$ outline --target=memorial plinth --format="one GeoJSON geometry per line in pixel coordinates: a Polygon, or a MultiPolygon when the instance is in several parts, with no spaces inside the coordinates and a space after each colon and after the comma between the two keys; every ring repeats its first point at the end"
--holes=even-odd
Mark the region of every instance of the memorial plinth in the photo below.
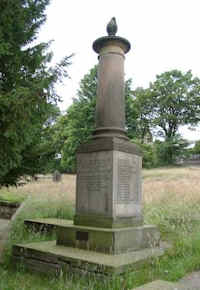
{"type": "MultiPolygon", "coordinates": [[[[114,17],[107,27],[109,35],[98,39],[93,44],[93,48],[98,55],[99,62],[98,69],[98,80],[96,114],[96,127],[94,131],[92,140],[88,143],[82,145],[78,148],[77,155],[76,211],[73,223],[67,223],[63,225],[57,225],[57,240],[56,245],[51,246],[49,250],[52,256],[55,249],[55,254],[62,250],[62,255],[56,261],[65,260],[67,266],[81,272],[80,265],[87,264],[93,268],[94,258],[97,254],[99,258],[95,259],[95,263],[99,264],[98,268],[101,274],[109,274],[103,260],[109,259],[110,273],[123,273],[129,267],[133,269],[135,263],[150,258],[155,254],[160,255],[164,252],[159,249],[160,235],[156,227],[151,225],[143,225],[142,200],[141,180],[142,158],[140,150],[135,144],[131,143],[126,135],[125,122],[124,79],[124,65],[125,55],[130,49],[129,41],[121,37],[115,36],[117,28],[114,17]],[[69,254],[69,249],[73,249],[73,261],[69,254]],[[126,259],[128,252],[130,257],[126,259]]],[[[41,263],[40,249],[44,252],[48,252],[47,246],[34,247],[31,243],[31,251],[34,251],[34,256],[39,258],[41,263]]],[[[24,261],[28,259],[30,248],[19,246],[24,254],[24,261]]],[[[15,247],[16,259],[19,251],[15,247]]],[[[63,267],[63,262],[57,263],[63,267]]],[[[97,270],[89,270],[93,273],[97,270]]]]}
{"type": "Polygon", "coordinates": [[[80,147],[77,154],[77,184],[76,207],[76,213],[74,221],[76,225],[82,225],[100,227],[116,228],[142,225],[143,221],[141,203],[141,170],[142,162],[140,153],[136,146],[128,141],[118,138],[108,136],[93,140],[89,143],[80,147]]]}

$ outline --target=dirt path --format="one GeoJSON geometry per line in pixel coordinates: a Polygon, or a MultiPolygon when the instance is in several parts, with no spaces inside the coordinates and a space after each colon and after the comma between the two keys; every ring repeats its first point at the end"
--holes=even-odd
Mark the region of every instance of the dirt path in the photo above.
{"type": "Polygon", "coordinates": [[[10,220],[6,219],[0,219],[0,263],[2,263],[2,255],[4,246],[7,240],[9,229],[10,220]]]}

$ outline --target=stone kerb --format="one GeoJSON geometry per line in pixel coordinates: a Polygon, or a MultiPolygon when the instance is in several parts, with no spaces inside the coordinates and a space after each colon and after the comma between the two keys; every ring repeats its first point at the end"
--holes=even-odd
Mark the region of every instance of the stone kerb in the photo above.
{"type": "Polygon", "coordinates": [[[20,205],[20,204],[16,202],[0,201],[0,219],[10,219],[16,211],[20,205]]]}

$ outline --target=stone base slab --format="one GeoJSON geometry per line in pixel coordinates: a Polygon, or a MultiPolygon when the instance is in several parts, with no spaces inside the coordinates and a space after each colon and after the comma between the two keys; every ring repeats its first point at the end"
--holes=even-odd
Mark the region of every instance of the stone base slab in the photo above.
{"type": "Polygon", "coordinates": [[[118,254],[125,253],[147,248],[153,248],[159,246],[160,240],[160,234],[158,230],[155,226],[151,225],[146,225],[137,227],[133,227],[117,229],[100,228],[80,226],[74,225],[71,221],[71,225],[68,220],[65,225],[63,224],[57,225],[57,244],[65,246],[70,247],[88,250],[98,252],[110,254],[118,254]]]}
{"type": "Polygon", "coordinates": [[[15,264],[21,262],[26,269],[38,272],[49,274],[49,273],[58,274],[62,272],[71,273],[100,275],[106,276],[122,274],[128,271],[133,271],[139,268],[146,263],[152,261],[152,258],[163,255],[167,245],[159,248],[155,248],[145,249],[138,251],[116,255],[111,255],[69,247],[61,246],[56,245],[56,241],[51,241],[49,242],[41,242],[25,244],[26,245],[20,244],[13,246],[13,261],[15,264]]]}

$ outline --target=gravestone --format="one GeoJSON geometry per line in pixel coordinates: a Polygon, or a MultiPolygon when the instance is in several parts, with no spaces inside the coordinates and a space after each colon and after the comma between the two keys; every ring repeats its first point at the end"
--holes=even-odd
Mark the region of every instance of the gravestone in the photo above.
{"type": "Polygon", "coordinates": [[[96,115],[96,126],[92,139],[89,143],[83,144],[78,148],[77,155],[76,209],[73,222],[67,221],[57,225],[57,242],[49,242],[33,243],[25,245],[16,245],[13,249],[13,257],[15,261],[23,261],[24,265],[31,269],[42,272],[52,272],[66,271],[99,275],[120,274],[128,270],[133,270],[155,256],[161,256],[164,252],[164,248],[160,246],[160,233],[154,225],[143,225],[141,177],[142,159],[140,149],[130,141],[126,134],[125,125],[124,78],[124,65],[125,55],[130,49],[130,42],[124,38],[115,35],[117,28],[116,21],[114,17],[107,26],[108,35],[97,39],[93,44],[93,49],[98,55],[99,62],[98,69],[98,81],[96,115]]]}
{"type": "Polygon", "coordinates": [[[53,182],[60,182],[62,179],[62,174],[57,170],[56,169],[53,173],[52,178],[53,182]]]}

